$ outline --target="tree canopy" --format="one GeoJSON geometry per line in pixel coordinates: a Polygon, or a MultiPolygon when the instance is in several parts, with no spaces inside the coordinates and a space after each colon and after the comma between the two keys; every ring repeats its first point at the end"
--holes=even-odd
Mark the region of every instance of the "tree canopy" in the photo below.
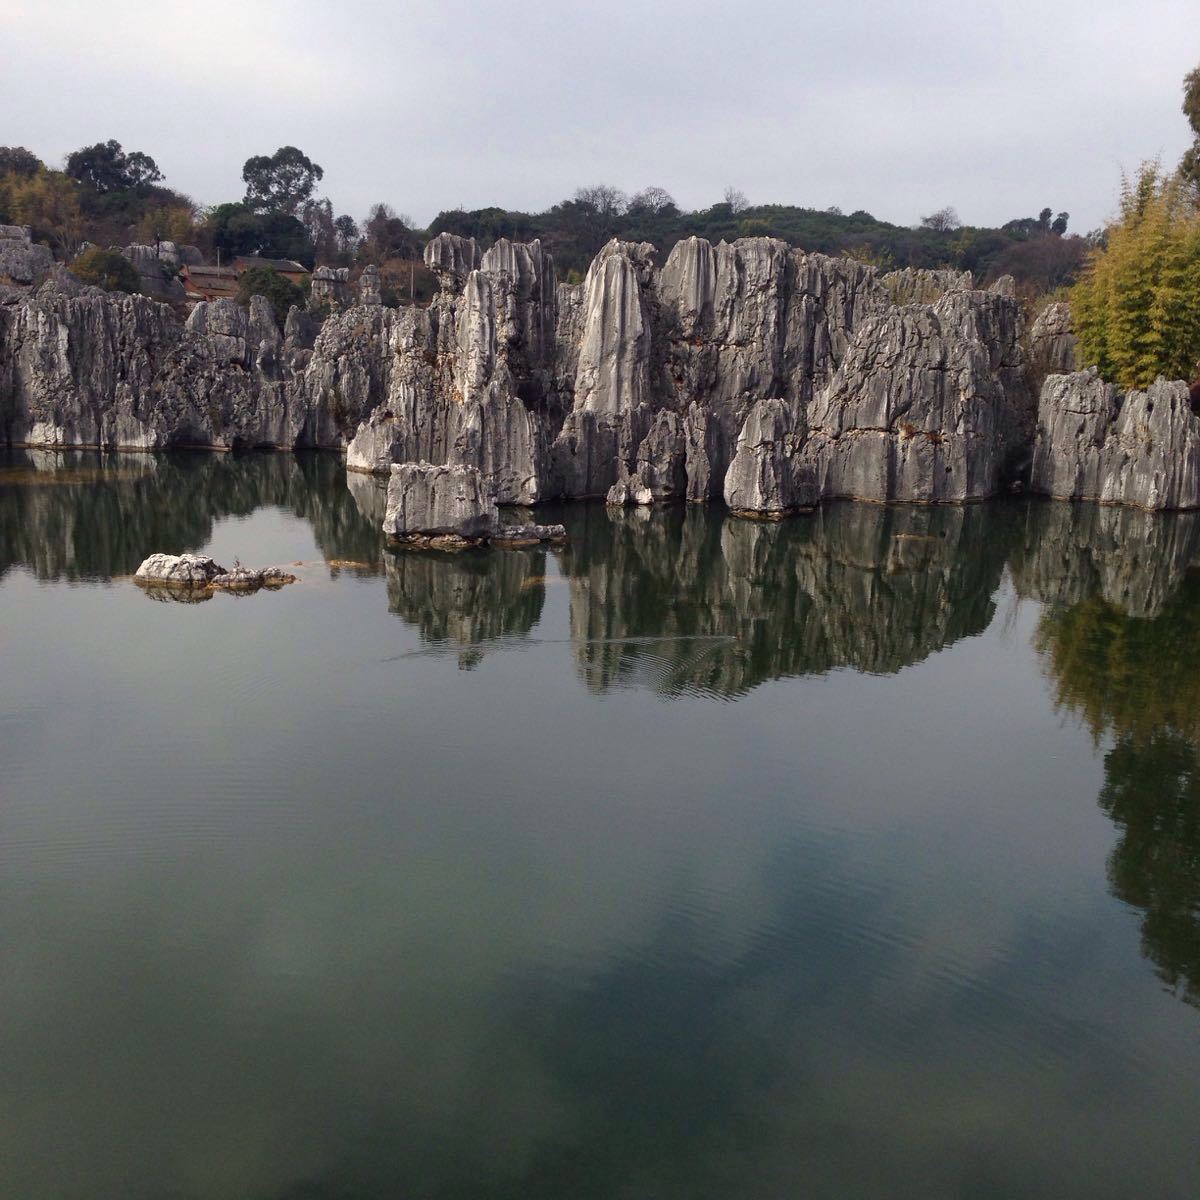
{"type": "Polygon", "coordinates": [[[13,175],[27,178],[36,174],[43,166],[41,160],[25,147],[15,146],[0,146],[0,176],[7,175],[13,175]]]}
{"type": "Polygon", "coordinates": [[[1181,173],[1195,185],[1200,186],[1200,65],[1185,76],[1182,109],[1193,133],[1193,145],[1185,152],[1180,167],[1181,173]]]}
{"type": "Polygon", "coordinates": [[[304,224],[294,216],[276,212],[258,213],[243,203],[227,203],[215,207],[207,214],[206,227],[214,247],[226,261],[238,256],[262,255],[266,257],[293,259],[310,268],[315,262],[314,248],[304,224]]]}
{"type": "Polygon", "coordinates": [[[66,159],[65,174],[102,194],[125,190],[135,190],[160,181],[164,178],[153,158],[141,151],[125,152],[119,142],[111,140],[82,148],[71,153],[66,159]]]}
{"type": "Polygon", "coordinates": [[[240,303],[247,304],[253,296],[260,295],[269,300],[278,323],[282,326],[292,305],[303,305],[304,293],[301,288],[271,267],[263,265],[250,268],[239,276],[237,298],[240,303]]]}
{"type": "Polygon", "coordinates": [[[247,159],[243,167],[242,178],[246,185],[244,204],[254,212],[268,212],[296,216],[304,203],[312,198],[317,182],[323,178],[323,169],[295,146],[283,146],[270,156],[260,155],[247,159]]]}
{"type": "Polygon", "coordinates": [[[1123,181],[1120,219],[1107,230],[1106,246],[1093,254],[1087,273],[1072,289],[1071,300],[1075,329],[1085,361],[1097,365],[1103,377],[1127,389],[1147,387],[1160,374],[1173,379],[1193,379],[1200,361],[1200,217],[1193,190],[1179,175],[1167,176],[1154,164],[1145,164],[1136,177],[1123,181]]]}

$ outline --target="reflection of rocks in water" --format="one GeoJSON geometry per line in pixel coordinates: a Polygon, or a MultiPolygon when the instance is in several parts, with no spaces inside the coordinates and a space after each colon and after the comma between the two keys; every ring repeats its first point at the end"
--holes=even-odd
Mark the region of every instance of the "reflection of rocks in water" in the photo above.
{"type": "Polygon", "coordinates": [[[1045,500],[1028,505],[1024,540],[1014,551],[1011,568],[1018,592],[1049,604],[1066,605],[1079,603],[1097,594],[1129,616],[1148,617],[1157,613],[1178,587],[1183,575],[1200,550],[1200,513],[1152,513],[1130,508],[1045,500]]]}
{"type": "MultiPolygon", "coordinates": [[[[1190,572],[1150,619],[1131,617],[1098,593],[1077,604],[1046,609],[1034,640],[1059,706],[1076,714],[1096,739],[1113,738],[1114,746],[1105,756],[1105,783],[1098,802],[1116,824],[1120,838],[1109,860],[1109,880],[1115,896],[1142,910],[1142,949],[1174,992],[1200,1006],[1200,574],[1190,572]]],[[[1164,517],[1150,517],[1150,531],[1164,517]]]]}
{"type": "Polygon", "coordinates": [[[357,471],[346,471],[345,476],[345,483],[362,518],[377,531],[381,531],[386,508],[388,481],[388,476],[364,473],[357,471]]]}
{"type": "Polygon", "coordinates": [[[400,550],[386,553],[385,564],[389,610],[417,627],[423,641],[460,647],[460,665],[469,669],[481,660],[480,645],[505,636],[527,636],[540,617],[544,602],[545,551],[521,551],[498,554],[470,551],[455,554],[435,551],[400,550]]]}
{"type": "Polygon", "coordinates": [[[1105,785],[1098,802],[1120,831],[1120,838],[1109,859],[1109,879],[1115,896],[1143,911],[1141,928],[1143,953],[1155,964],[1160,978],[1180,997],[1200,1008],[1200,752],[1194,742],[1166,730],[1144,741],[1131,737],[1121,738],[1105,758],[1105,785]]]}
{"type": "Polygon", "coordinates": [[[571,579],[571,624],[585,680],[597,691],[634,680],[669,695],[687,689],[733,696],[765,680],[850,666],[874,672],[894,672],[965,636],[983,631],[995,610],[991,598],[1000,581],[1012,520],[1009,508],[903,508],[834,504],[807,518],[775,524],[736,521],[701,509],[671,510],[652,516],[591,510],[575,523],[563,559],[571,579]]]}
{"type": "Polygon", "coordinates": [[[26,564],[39,579],[107,578],[132,573],[149,552],[164,546],[183,551],[199,549],[210,539],[214,522],[226,516],[245,516],[264,506],[284,507],[311,524],[315,539],[326,558],[378,564],[382,551],[378,525],[365,521],[343,484],[344,467],[334,455],[259,454],[246,456],[203,454],[142,455],[36,451],[5,454],[0,472],[0,574],[16,564],[26,564]]]}
{"type": "Polygon", "coordinates": [[[165,603],[198,604],[211,599],[215,593],[207,588],[184,588],[156,585],[143,585],[138,589],[141,594],[156,602],[165,603]]]}

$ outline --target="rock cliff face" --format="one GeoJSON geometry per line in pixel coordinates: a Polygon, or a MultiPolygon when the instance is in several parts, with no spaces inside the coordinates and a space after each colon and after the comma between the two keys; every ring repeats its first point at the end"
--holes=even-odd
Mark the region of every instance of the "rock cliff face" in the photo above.
{"type": "Polygon", "coordinates": [[[41,280],[53,268],[53,258],[50,250],[43,246],[33,243],[29,227],[0,225],[0,284],[30,285],[41,280]]]}
{"type": "Polygon", "coordinates": [[[932,305],[913,304],[875,314],[860,325],[836,375],[809,408],[809,433],[799,453],[815,475],[820,495],[880,501],[961,502],[995,495],[1032,425],[1032,403],[1022,376],[1018,313],[1013,301],[994,293],[952,290],[932,305]]]}
{"type": "Polygon", "coordinates": [[[1060,301],[1049,304],[1038,316],[1030,330],[1030,350],[1031,368],[1039,384],[1050,374],[1070,374],[1077,370],[1077,341],[1073,331],[1072,318],[1069,304],[1060,301]]]}
{"type": "Polygon", "coordinates": [[[1064,499],[1094,500],[1149,509],[1190,509],[1200,507],[1200,418],[1191,408],[1187,384],[1159,379],[1146,391],[1133,391],[1124,396],[1100,379],[1094,370],[1065,375],[1051,375],[1041,391],[1031,482],[1033,490],[1064,499]]]}
{"type": "Polygon", "coordinates": [[[320,281],[333,312],[324,320],[294,309],[282,333],[262,300],[245,310],[225,300],[199,305],[183,326],[166,306],[53,280],[29,296],[6,291],[0,302],[0,436],[12,444],[157,448],[179,444],[343,448],[350,470],[387,473],[396,462],[475,468],[501,505],[595,496],[619,505],[721,499],[746,514],[776,514],[832,498],[939,503],[979,500],[1028,475],[1036,441],[1035,487],[1055,495],[1088,496],[1155,508],[1200,505],[1199,431],[1176,390],[1118,402],[1092,384],[1046,383],[1040,411],[1029,386],[1041,362],[1061,367],[1074,357],[1068,311],[1053,305],[1027,340],[1011,287],[976,290],[969,274],[905,271],[884,275],[853,261],[800,252],[772,238],[750,238],[714,246],[698,237],[680,241],[660,268],[651,245],[612,241],[600,251],[581,285],[557,284],[552,258],[539,243],[498,242],[485,252],[472,240],[442,233],[425,250],[440,290],[428,308],[388,308],[379,303],[378,276],[364,276],[355,305],[333,271],[320,281]],[[1071,433],[1081,414],[1090,433],[1071,433]]]}

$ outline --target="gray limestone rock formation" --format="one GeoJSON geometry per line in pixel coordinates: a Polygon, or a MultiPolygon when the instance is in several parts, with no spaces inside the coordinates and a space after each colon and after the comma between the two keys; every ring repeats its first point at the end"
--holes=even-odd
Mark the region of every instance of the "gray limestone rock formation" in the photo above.
{"type": "Polygon", "coordinates": [[[129,261],[138,273],[140,293],[170,304],[183,304],[187,298],[185,289],[177,275],[183,261],[175,243],[167,241],[156,245],[132,244],[120,249],[119,253],[129,261]]]}
{"type": "Polygon", "coordinates": [[[916,304],[880,313],[861,324],[835,378],[814,402],[808,414],[809,433],[799,455],[815,474],[821,495],[886,502],[961,502],[993,496],[1003,484],[1005,466],[1024,440],[1023,429],[1031,423],[1018,343],[1019,315],[1013,300],[991,293],[951,291],[931,306],[916,304]]]}
{"type": "Polygon", "coordinates": [[[1200,507],[1200,417],[1192,410],[1186,383],[1157,380],[1149,389],[1121,395],[1114,386],[1102,382],[1094,368],[1087,371],[1047,377],[1041,392],[1030,488],[1058,498],[1092,500],[1151,509],[1191,509],[1200,507]]]}
{"type": "Polygon", "coordinates": [[[347,306],[350,302],[349,269],[320,266],[312,272],[309,307],[315,310],[325,307],[332,311],[337,311],[347,306]]]}
{"type": "Polygon", "coordinates": [[[251,569],[237,565],[231,570],[219,565],[211,557],[186,553],[181,555],[155,553],[144,560],[133,577],[140,586],[153,590],[164,588],[188,590],[213,589],[237,592],[250,592],[265,588],[273,590],[295,582],[295,576],[277,567],[251,569]]]}
{"type": "Polygon", "coordinates": [[[451,536],[468,540],[482,540],[495,533],[499,525],[494,497],[479,472],[471,467],[434,466],[428,463],[402,463],[391,468],[383,530],[389,537],[398,541],[424,540],[441,536],[451,536]]]}
{"type": "Polygon", "coordinates": [[[228,574],[226,568],[217,564],[211,557],[191,554],[173,555],[162,553],[155,553],[146,558],[137,569],[134,579],[140,584],[186,588],[209,586],[215,578],[228,574]]]}
{"type": "Polygon", "coordinates": [[[566,542],[567,534],[565,526],[559,523],[551,524],[524,523],[520,524],[501,526],[489,540],[491,545],[513,548],[536,545],[547,542],[559,543],[566,542]]]}
{"type": "Polygon", "coordinates": [[[40,282],[50,271],[53,266],[53,255],[47,247],[33,243],[30,227],[0,225],[0,284],[30,286],[40,282]]]}
{"type": "Polygon", "coordinates": [[[618,479],[607,492],[607,503],[615,505],[642,505],[686,497],[688,485],[688,447],[685,421],[670,409],[662,409],[655,415],[648,431],[639,444],[632,464],[620,463],[618,479]]]}
{"type": "Polygon", "coordinates": [[[358,303],[363,306],[378,306],[382,304],[382,285],[381,278],[378,268],[373,264],[368,264],[363,270],[358,283],[358,303]]]}
{"type": "Polygon", "coordinates": [[[903,305],[915,303],[933,304],[948,292],[973,289],[974,285],[971,271],[960,272],[949,269],[928,269],[908,267],[903,269],[889,272],[880,277],[880,282],[895,305],[903,305]]]}
{"type": "Polygon", "coordinates": [[[1078,366],[1077,343],[1073,330],[1070,306],[1066,302],[1058,301],[1046,306],[1034,322],[1029,333],[1030,351],[1030,371],[1039,388],[1046,377],[1052,374],[1069,374],[1075,372],[1078,366]]]}
{"type": "Polygon", "coordinates": [[[804,437],[804,418],[797,418],[786,401],[778,398],[759,401],[751,410],[738,437],[735,453],[724,482],[724,499],[729,508],[738,514],[777,516],[801,507],[812,507],[819,498],[815,480],[807,467],[802,465],[796,452],[804,437]]]}
{"type": "Polygon", "coordinates": [[[439,279],[443,287],[453,290],[462,283],[468,275],[480,265],[480,253],[476,240],[448,233],[440,233],[427,244],[424,253],[424,263],[439,279]]]}
{"type": "Polygon", "coordinates": [[[296,582],[296,576],[278,567],[270,567],[255,569],[238,566],[231,570],[214,575],[209,582],[210,586],[219,590],[244,593],[257,591],[261,589],[274,590],[296,582]]]}
{"type": "MultiPolygon", "coordinates": [[[[476,470],[497,504],[527,504],[559,498],[606,497],[615,505],[723,499],[743,512],[778,513],[833,497],[929,503],[981,500],[1026,477],[1037,440],[1036,488],[1158,508],[1196,505],[1195,420],[1174,385],[1161,384],[1143,398],[1094,397],[1081,383],[1074,401],[1044,390],[1040,417],[1028,384],[1042,361],[1065,362],[1072,347],[1068,312],[1052,305],[1029,340],[1007,283],[978,291],[967,273],[906,271],[887,275],[850,260],[803,253],[771,238],[679,241],[660,270],[650,245],[612,241],[599,252],[581,285],[556,284],[553,262],[540,244],[500,240],[483,254],[473,240],[442,233],[425,250],[440,287],[429,307],[390,308],[378,303],[378,274],[364,272],[365,302],[341,307],[324,321],[294,308],[281,334],[264,299],[243,308],[226,299],[198,305],[185,324],[148,298],[112,295],[54,277],[35,293],[0,294],[0,438],[10,443],[155,449],[177,444],[344,448],[349,470],[383,473],[410,461],[476,470]]],[[[318,295],[335,296],[345,280],[318,272],[318,295]]]]}

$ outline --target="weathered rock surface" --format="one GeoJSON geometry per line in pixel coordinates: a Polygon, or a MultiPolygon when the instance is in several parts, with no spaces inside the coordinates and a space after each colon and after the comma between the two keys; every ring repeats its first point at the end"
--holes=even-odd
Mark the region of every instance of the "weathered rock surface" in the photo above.
{"type": "Polygon", "coordinates": [[[110,294],[53,280],[29,298],[0,306],[0,434],[10,444],[159,450],[168,446],[337,445],[288,384],[292,346],[281,337],[268,303],[256,297],[247,311],[228,299],[198,305],[183,326],[168,307],[142,296],[110,294]]]}
{"type": "Polygon", "coordinates": [[[452,289],[480,265],[480,251],[475,240],[448,233],[443,233],[434,237],[427,245],[424,252],[424,262],[439,278],[443,286],[452,289]]]}
{"type": "Polygon", "coordinates": [[[175,243],[167,241],[157,245],[131,244],[119,250],[120,254],[130,262],[138,273],[141,293],[170,304],[183,304],[186,300],[186,292],[177,274],[184,259],[175,243]]]}
{"type": "Polygon", "coordinates": [[[1046,377],[1052,374],[1070,374],[1077,370],[1077,340],[1073,331],[1072,318],[1069,303],[1058,301],[1046,306],[1034,322],[1030,330],[1030,369],[1039,388],[1046,377]]]}
{"type": "Polygon", "coordinates": [[[492,545],[515,547],[530,546],[546,542],[557,543],[565,542],[567,535],[565,526],[561,524],[526,523],[522,524],[500,526],[489,540],[492,545]]]}
{"type": "Polygon", "coordinates": [[[450,535],[469,540],[482,540],[496,532],[499,524],[494,496],[477,470],[469,467],[452,467],[421,462],[396,464],[391,469],[383,531],[394,540],[423,539],[450,535]]]}
{"type": "MultiPolygon", "coordinates": [[[[294,308],[282,333],[263,299],[244,309],[226,300],[199,305],[182,326],[169,309],[144,298],[109,295],[55,278],[33,294],[0,296],[0,436],[10,443],[155,449],[175,445],[345,448],[349,470],[384,473],[407,462],[474,469],[497,504],[530,504],[558,498],[603,497],[618,505],[725,499],[743,512],[779,513],[835,496],[886,502],[957,503],[991,496],[1028,475],[1039,418],[1029,382],[1042,358],[1065,363],[1073,349],[1067,311],[1052,305],[1029,340],[1010,286],[974,289],[969,273],[904,271],[882,276],[871,266],[799,251],[767,237],[714,245],[694,237],[679,242],[659,269],[651,245],[612,241],[600,251],[581,285],[556,285],[553,262],[540,244],[500,240],[483,254],[472,239],[442,234],[425,249],[440,289],[428,308],[389,308],[379,303],[378,273],[364,271],[359,304],[334,304],[327,320],[294,308]]],[[[1177,404],[1169,421],[1153,399],[1120,404],[1101,439],[1111,448],[1095,455],[1045,409],[1037,477],[1043,490],[1160,507],[1194,504],[1193,424],[1177,404]]],[[[329,270],[316,281],[332,300],[346,281],[329,270]]]]}
{"type": "Polygon", "coordinates": [[[193,587],[208,586],[216,577],[228,574],[226,568],[219,565],[210,557],[191,554],[175,555],[155,553],[144,560],[138,568],[134,578],[139,582],[160,586],[193,587]]]}
{"type": "Polygon", "coordinates": [[[319,309],[324,306],[333,311],[346,307],[350,302],[349,269],[320,266],[313,271],[311,279],[310,308],[319,309]]]}
{"type": "Polygon", "coordinates": [[[796,451],[805,434],[803,418],[796,418],[787,402],[779,398],[759,401],[751,411],[739,435],[735,453],[724,482],[724,500],[735,513],[773,516],[815,504],[819,497],[815,479],[807,466],[802,465],[796,451]]]}
{"type": "Polygon", "coordinates": [[[1116,388],[1103,382],[1094,370],[1047,377],[1041,392],[1030,488],[1058,498],[1089,500],[1153,509],[1191,509],[1200,507],[1200,417],[1192,410],[1187,384],[1159,379],[1149,389],[1121,395],[1116,388]]]}
{"type": "Polygon", "coordinates": [[[382,304],[382,280],[378,268],[373,264],[369,264],[364,269],[359,279],[358,286],[358,303],[363,306],[377,306],[382,304]]]}
{"type": "Polygon", "coordinates": [[[297,581],[296,577],[278,567],[254,569],[237,566],[231,571],[223,572],[212,577],[209,583],[213,588],[235,592],[251,592],[264,588],[274,590],[297,581]]]}
{"type": "Polygon", "coordinates": [[[960,502],[993,496],[1002,486],[1005,468],[1031,425],[1032,407],[1021,369],[1018,311],[1014,301],[992,293],[950,291],[932,306],[916,304],[880,313],[861,324],[835,378],[809,409],[809,434],[799,454],[817,478],[820,496],[885,501],[960,502]]]}
{"type": "Polygon", "coordinates": [[[28,286],[40,281],[53,268],[53,255],[47,247],[33,243],[30,228],[25,226],[0,225],[0,284],[28,286]]]}
{"type": "Polygon", "coordinates": [[[156,553],[143,560],[133,578],[140,585],[151,588],[205,589],[210,588],[238,592],[250,592],[264,588],[275,589],[297,581],[295,576],[277,567],[251,569],[237,565],[231,570],[218,564],[209,556],[190,554],[175,555],[156,553]]]}

